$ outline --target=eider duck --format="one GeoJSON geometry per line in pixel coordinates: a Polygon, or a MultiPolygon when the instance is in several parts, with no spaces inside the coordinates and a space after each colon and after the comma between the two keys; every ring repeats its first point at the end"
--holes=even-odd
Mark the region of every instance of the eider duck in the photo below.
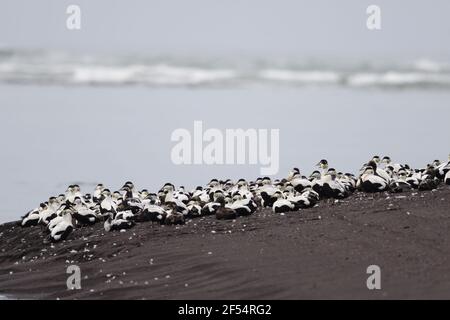
{"type": "Polygon", "coordinates": [[[242,199],[242,198],[239,193],[234,197],[233,201],[234,200],[231,204],[227,204],[226,207],[231,209],[235,211],[238,216],[246,216],[250,215],[256,211],[256,204],[250,199],[242,199]]]}
{"type": "Polygon", "coordinates": [[[40,211],[44,209],[43,208],[44,204],[40,204],[42,205],[33,210],[29,211],[26,215],[22,217],[22,220],[20,224],[23,227],[29,227],[38,225],[38,224],[40,217],[40,211]]]}
{"type": "Polygon", "coordinates": [[[391,182],[389,187],[391,191],[397,193],[401,192],[410,191],[413,187],[406,181],[407,175],[406,171],[404,169],[400,169],[397,174],[398,178],[395,179],[391,182]]]}
{"type": "Polygon", "coordinates": [[[343,184],[336,179],[337,177],[336,169],[330,168],[327,172],[322,179],[322,186],[321,193],[318,195],[328,198],[342,199],[348,196],[349,194],[343,184]]]}
{"type": "Polygon", "coordinates": [[[185,222],[185,215],[182,213],[177,211],[177,205],[173,202],[171,202],[166,204],[164,208],[167,213],[167,214],[164,220],[164,224],[169,225],[177,225],[184,224],[185,222]]]}
{"type": "Polygon", "coordinates": [[[103,184],[97,184],[94,191],[92,200],[96,203],[100,203],[102,200],[102,193],[105,188],[103,184]]]}
{"type": "Polygon", "coordinates": [[[376,192],[380,192],[388,190],[389,185],[388,181],[387,181],[375,173],[375,171],[372,166],[367,166],[363,173],[360,177],[358,181],[358,186],[362,191],[370,193],[376,192]]]}
{"type": "Polygon", "coordinates": [[[109,189],[104,189],[102,192],[102,199],[103,199],[100,204],[100,208],[101,214],[104,216],[108,216],[110,212],[111,213],[115,213],[117,208],[117,204],[112,197],[109,189]]]}
{"type": "Polygon", "coordinates": [[[298,173],[295,173],[290,181],[290,183],[297,192],[301,192],[306,188],[311,187],[312,185],[311,181],[306,178],[306,177],[301,175],[299,171],[298,173]]]}
{"type": "Polygon", "coordinates": [[[46,227],[46,231],[49,233],[51,233],[54,228],[61,222],[64,220],[66,215],[70,215],[72,218],[72,213],[73,213],[72,209],[63,209],[55,218],[50,221],[46,227]]]}
{"type": "Polygon", "coordinates": [[[411,171],[408,175],[405,180],[413,189],[418,189],[421,179],[421,175],[422,175],[420,171],[416,169],[416,170],[411,171]]]}
{"type": "Polygon", "coordinates": [[[126,220],[131,221],[135,220],[135,216],[133,212],[134,211],[128,210],[124,210],[126,211],[121,211],[116,214],[114,218],[114,219],[119,220],[126,220]]]}
{"type": "Polygon", "coordinates": [[[180,188],[174,192],[173,193],[173,197],[178,200],[182,202],[186,205],[190,200],[190,198],[189,194],[185,192],[185,190],[184,186],[180,186],[180,188]]]}
{"type": "Polygon", "coordinates": [[[221,205],[219,202],[209,202],[205,204],[202,209],[202,215],[215,215],[217,210],[221,205]]]}
{"type": "Polygon", "coordinates": [[[447,174],[450,170],[450,154],[448,160],[448,161],[442,163],[436,166],[437,174],[436,172],[437,177],[443,180],[444,180],[447,174]]]}
{"type": "Polygon", "coordinates": [[[49,222],[57,216],[57,214],[53,209],[48,206],[48,203],[43,203],[45,204],[41,204],[42,209],[40,212],[39,217],[40,215],[39,222],[39,223],[44,225],[47,226],[49,222]]]}
{"type": "Polygon", "coordinates": [[[221,220],[235,219],[237,218],[237,214],[236,211],[231,208],[225,206],[225,198],[223,197],[219,197],[217,200],[217,202],[221,205],[216,209],[215,216],[216,214],[216,219],[221,220]]]}
{"type": "Polygon", "coordinates": [[[421,191],[427,191],[432,190],[437,188],[440,182],[439,178],[436,177],[436,173],[437,171],[432,165],[428,165],[428,166],[423,175],[422,176],[422,180],[420,181],[418,189],[421,191]]]}
{"type": "Polygon", "coordinates": [[[192,198],[196,198],[200,200],[200,202],[204,204],[210,200],[207,189],[203,189],[203,187],[199,186],[198,185],[192,194],[192,198]]]}
{"type": "Polygon", "coordinates": [[[350,173],[346,173],[344,174],[338,173],[339,181],[343,184],[345,188],[348,193],[353,193],[356,189],[356,185],[357,181],[356,177],[352,174],[350,173]]]}
{"type": "Polygon", "coordinates": [[[381,165],[382,163],[385,167],[386,168],[390,166],[391,168],[392,166],[392,170],[394,173],[398,173],[404,167],[400,164],[396,163],[392,163],[392,161],[390,157],[388,156],[384,156],[381,161],[381,165]]]}
{"type": "Polygon", "coordinates": [[[391,177],[385,170],[378,167],[378,162],[379,164],[380,160],[378,156],[374,156],[372,160],[368,162],[367,166],[372,167],[374,174],[380,177],[386,181],[389,184],[391,180],[391,177]]]}
{"type": "Polygon", "coordinates": [[[273,207],[273,205],[278,199],[278,195],[274,194],[279,191],[279,188],[277,188],[271,185],[262,183],[264,184],[263,185],[260,189],[260,195],[262,199],[261,203],[263,207],[273,207]]]}
{"type": "Polygon", "coordinates": [[[132,228],[135,224],[134,221],[123,219],[117,219],[113,217],[113,213],[110,212],[107,219],[104,223],[104,227],[105,231],[109,232],[110,231],[128,229],[132,228]]]}
{"type": "Polygon", "coordinates": [[[188,212],[187,217],[192,218],[200,217],[202,214],[202,208],[198,202],[194,200],[192,200],[187,204],[187,208],[188,212]]]}
{"type": "Polygon", "coordinates": [[[163,223],[167,214],[167,212],[162,207],[158,205],[153,201],[147,203],[145,203],[143,209],[138,218],[138,221],[147,221],[163,223]]]}
{"type": "Polygon", "coordinates": [[[300,170],[297,168],[293,168],[288,174],[287,179],[286,177],[287,181],[292,181],[295,177],[300,175],[300,170]]]}
{"type": "Polygon", "coordinates": [[[94,224],[97,220],[97,215],[94,210],[91,209],[84,203],[82,201],[79,197],[76,197],[74,201],[74,208],[73,206],[74,211],[73,216],[79,224],[85,225],[89,225],[94,224]]]}
{"type": "Polygon", "coordinates": [[[273,204],[272,208],[273,212],[278,213],[282,213],[291,211],[295,209],[295,205],[290,201],[286,199],[284,199],[282,193],[278,190],[274,195],[277,199],[273,204]]]}
{"type": "Polygon", "coordinates": [[[71,214],[69,210],[65,210],[62,214],[61,219],[54,227],[53,225],[50,235],[50,239],[52,242],[56,242],[60,241],[65,240],[68,236],[73,230],[74,228],[72,222],[72,218],[71,214]]]}
{"type": "Polygon", "coordinates": [[[326,169],[327,170],[329,165],[327,160],[325,159],[323,159],[319,161],[316,165],[316,167],[319,167],[323,172],[324,174],[326,169]]]}
{"type": "Polygon", "coordinates": [[[166,192],[166,196],[164,200],[164,203],[167,204],[174,204],[174,207],[176,211],[184,215],[186,215],[188,214],[188,210],[186,204],[182,201],[178,199],[175,198],[174,195],[173,191],[168,190],[164,192],[166,192]]]}
{"type": "Polygon", "coordinates": [[[301,209],[309,208],[312,207],[317,204],[320,198],[319,194],[310,188],[306,188],[308,189],[304,189],[303,193],[295,195],[296,194],[290,194],[287,198],[294,206],[294,211],[301,209]]]}

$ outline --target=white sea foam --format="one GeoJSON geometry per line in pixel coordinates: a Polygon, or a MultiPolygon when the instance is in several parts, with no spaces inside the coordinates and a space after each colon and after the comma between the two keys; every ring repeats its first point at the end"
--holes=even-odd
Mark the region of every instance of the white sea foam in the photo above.
{"type": "Polygon", "coordinates": [[[413,63],[413,67],[418,70],[420,71],[431,72],[435,72],[450,71],[450,65],[449,63],[445,63],[433,61],[429,59],[419,59],[413,63]]]}
{"type": "Polygon", "coordinates": [[[146,66],[142,65],[120,66],[85,66],[75,68],[73,74],[73,82],[79,84],[84,84],[88,83],[97,84],[124,84],[137,83],[155,85],[194,85],[218,82],[235,78],[235,73],[231,70],[212,70],[196,68],[183,67],[179,67],[162,64],[146,66]]]}
{"type": "Polygon", "coordinates": [[[259,74],[261,78],[274,81],[287,82],[297,83],[316,84],[336,83],[340,81],[341,77],[338,73],[331,71],[305,70],[294,70],[272,69],[268,69],[266,70],[262,70],[259,74]]]}
{"type": "Polygon", "coordinates": [[[347,81],[350,86],[360,87],[367,86],[450,86],[450,74],[441,74],[414,72],[404,72],[391,71],[383,73],[357,73],[348,77],[347,81]]]}
{"type": "Polygon", "coordinates": [[[72,81],[77,84],[87,84],[91,83],[108,84],[125,84],[134,80],[138,74],[139,69],[133,66],[127,67],[123,67],[119,66],[115,67],[95,66],[76,66],[71,73],[72,75],[72,81]]]}
{"type": "Polygon", "coordinates": [[[237,77],[237,73],[233,70],[221,69],[206,69],[190,67],[182,67],[172,66],[165,64],[159,64],[154,66],[148,67],[143,75],[146,83],[161,85],[181,85],[185,84],[190,85],[220,82],[233,79],[237,77]]]}

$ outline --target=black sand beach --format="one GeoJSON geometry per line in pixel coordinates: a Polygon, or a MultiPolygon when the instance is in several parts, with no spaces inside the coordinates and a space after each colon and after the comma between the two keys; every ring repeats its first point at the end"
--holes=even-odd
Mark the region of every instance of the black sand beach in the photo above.
{"type": "Polygon", "coordinates": [[[164,226],[141,223],[126,232],[104,232],[102,224],[75,230],[66,241],[52,245],[43,243],[45,237],[40,227],[22,228],[10,223],[0,225],[0,294],[10,297],[38,299],[291,299],[347,298],[382,299],[450,298],[450,187],[443,186],[433,192],[411,192],[400,194],[385,193],[372,195],[358,193],[345,200],[320,202],[318,207],[284,215],[275,214],[268,210],[260,211],[249,217],[241,217],[234,221],[219,221],[210,216],[192,220],[182,226],[164,226]],[[82,275],[81,290],[68,290],[66,268],[73,264],[80,266],[82,275]],[[381,290],[368,290],[366,285],[368,265],[378,265],[381,269],[381,290]]]}

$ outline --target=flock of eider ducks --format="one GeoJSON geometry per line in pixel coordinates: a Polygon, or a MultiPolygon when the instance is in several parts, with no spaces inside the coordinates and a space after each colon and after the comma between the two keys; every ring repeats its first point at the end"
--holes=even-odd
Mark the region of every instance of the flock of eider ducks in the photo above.
{"type": "Polygon", "coordinates": [[[167,183],[156,193],[151,193],[147,190],[136,191],[133,182],[127,182],[120,190],[112,192],[102,184],[97,185],[93,194],[82,194],[79,185],[70,185],[65,193],[51,198],[26,214],[19,223],[23,227],[42,225],[52,241],[62,241],[77,227],[103,222],[106,231],[121,230],[133,227],[136,223],[149,221],[167,225],[184,224],[185,220],[207,215],[213,215],[218,219],[235,219],[240,216],[252,215],[258,208],[270,207],[276,213],[283,213],[313,207],[323,198],[344,199],[357,190],[370,193],[387,191],[394,192],[401,192],[413,189],[424,190],[434,190],[440,183],[450,184],[450,161],[442,162],[436,160],[421,169],[413,169],[407,165],[393,163],[389,157],[380,158],[375,156],[361,168],[358,177],[349,173],[344,174],[329,167],[327,160],[322,160],[316,165],[320,168],[308,177],[302,175],[298,169],[294,168],[285,179],[271,181],[269,177],[258,178],[254,182],[241,179],[235,183],[229,179],[224,181],[213,179],[204,187],[199,186],[190,192],[183,187],[175,188],[173,184],[167,183]]]}

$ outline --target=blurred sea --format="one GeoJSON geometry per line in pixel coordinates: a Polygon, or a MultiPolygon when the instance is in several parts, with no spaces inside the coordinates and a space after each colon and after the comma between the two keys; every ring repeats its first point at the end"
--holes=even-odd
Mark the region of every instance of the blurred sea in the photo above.
{"type": "Polygon", "coordinates": [[[78,55],[54,51],[4,49],[0,50],[0,81],[4,83],[49,85],[47,84],[97,86],[95,85],[134,86],[138,85],[154,87],[191,86],[241,87],[255,84],[293,86],[316,85],[314,86],[331,85],[349,87],[407,87],[450,88],[450,62],[421,59],[414,61],[381,62],[365,61],[322,61],[318,59],[276,60],[254,59],[250,60],[202,59],[177,58],[169,57],[78,55]]]}

